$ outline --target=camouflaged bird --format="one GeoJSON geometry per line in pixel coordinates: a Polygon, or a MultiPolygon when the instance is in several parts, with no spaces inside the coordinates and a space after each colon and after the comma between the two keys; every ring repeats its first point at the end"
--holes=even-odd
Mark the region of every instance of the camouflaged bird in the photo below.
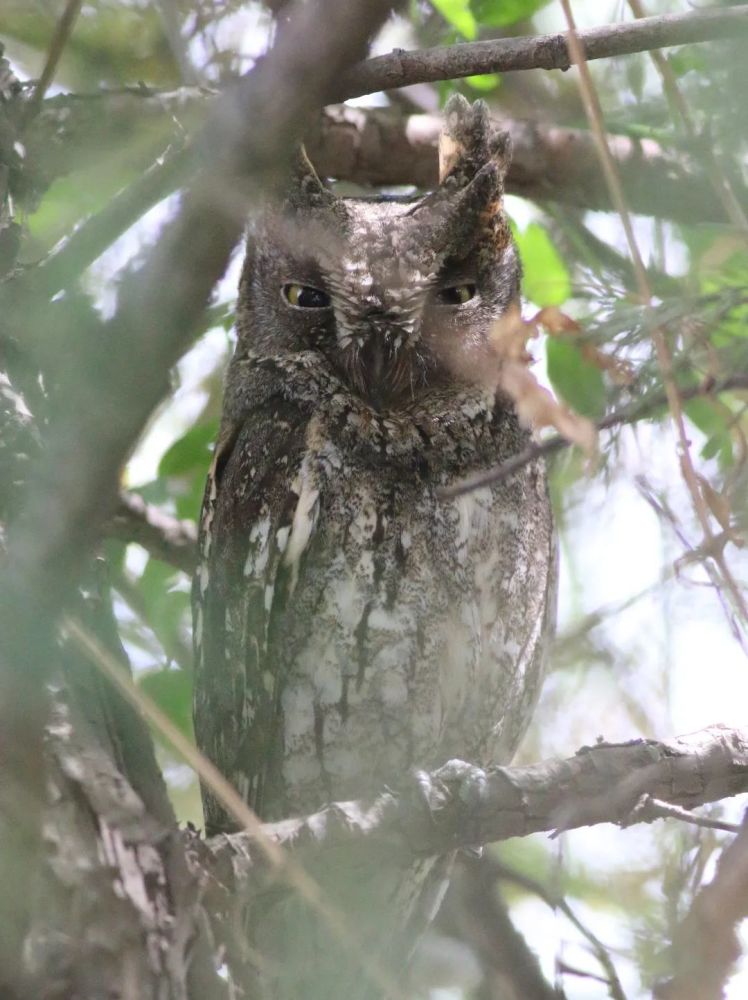
{"type": "MultiPolygon", "coordinates": [[[[511,403],[475,373],[485,367],[491,326],[520,299],[520,264],[501,201],[509,154],[507,135],[492,130],[485,105],[453,97],[447,105],[440,147],[440,185],[434,192],[416,198],[341,198],[324,186],[301,156],[287,200],[268,209],[251,230],[237,306],[238,344],[227,375],[223,419],[204,500],[194,598],[196,666],[195,727],[197,742],[262,818],[270,820],[317,810],[329,801],[357,798],[402,783],[413,768],[433,768],[456,756],[479,764],[509,760],[528,722],[540,685],[546,641],[554,614],[554,542],[544,466],[530,462],[502,483],[450,500],[438,499],[437,488],[467,473],[506,460],[528,444],[511,403]]],[[[202,790],[208,832],[230,829],[233,823],[208,789],[202,790]]]]}
{"type": "MultiPolygon", "coordinates": [[[[493,324],[519,296],[520,266],[501,203],[508,137],[491,131],[485,105],[452,98],[446,110],[439,189],[417,200],[339,198],[324,188],[307,164],[285,204],[268,212],[251,234],[238,296],[238,346],[228,372],[222,425],[202,511],[200,564],[195,581],[196,729],[198,743],[263,818],[277,819],[393,785],[411,768],[437,766],[454,755],[480,763],[508,759],[526,725],[539,685],[548,620],[553,541],[544,469],[539,463],[527,465],[507,481],[454,500],[438,500],[435,490],[467,472],[503,461],[528,443],[510,404],[489,388],[461,379],[461,355],[479,357],[493,324]]],[[[232,825],[209,793],[204,797],[209,830],[232,825]]]]}

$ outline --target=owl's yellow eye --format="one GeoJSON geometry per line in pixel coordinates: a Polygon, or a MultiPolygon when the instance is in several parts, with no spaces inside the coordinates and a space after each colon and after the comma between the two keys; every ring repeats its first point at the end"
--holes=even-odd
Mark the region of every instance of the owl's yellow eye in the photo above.
{"type": "Polygon", "coordinates": [[[290,305],[298,308],[307,309],[321,309],[330,306],[330,297],[323,291],[310,286],[301,285],[294,283],[288,283],[283,286],[283,295],[290,305]]]}
{"type": "Polygon", "coordinates": [[[451,286],[440,289],[437,294],[437,301],[442,305],[460,306],[465,304],[475,296],[476,292],[476,285],[473,283],[466,283],[458,285],[451,286]]]}

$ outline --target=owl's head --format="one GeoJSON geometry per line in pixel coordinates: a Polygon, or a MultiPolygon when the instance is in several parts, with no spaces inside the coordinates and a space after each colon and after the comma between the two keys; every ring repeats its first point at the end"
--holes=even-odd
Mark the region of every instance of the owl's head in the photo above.
{"type": "Polygon", "coordinates": [[[503,184],[510,156],[508,134],[492,130],[486,105],[480,100],[472,105],[457,94],[448,101],[439,148],[440,187],[419,199],[340,198],[321,183],[307,159],[300,153],[292,189],[282,206],[265,214],[252,231],[241,285],[238,315],[239,336],[256,351],[271,352],[319,351],[347,384],[379,410],[403,406],[429,390],[461,383],[466,372],[481,365],[492,324],[519,296],[520,265],[502,206],[503,184]]]}

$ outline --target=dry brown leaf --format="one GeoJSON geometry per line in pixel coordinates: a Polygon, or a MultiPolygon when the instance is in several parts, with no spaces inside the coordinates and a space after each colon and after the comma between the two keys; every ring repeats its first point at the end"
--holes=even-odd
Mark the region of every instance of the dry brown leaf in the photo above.
{"type": "Polygon", "coordinates": [[[538,335],[537,325],[534,320],[526,321],[522,318],[519,304],[513,303],[505,314],[493,324],[489,338],[489,342],[494,355],[500,362],[509,361],[527,364],[531,363],[533,359],[527,349],[527,342],[538,335]]]}
{"type": "Polygon", "coordinates": [[[521,423],[537,430],[547,427],[554,427],[560,435],[581,448],[590,459],[596,454],[598,438],[597,429],[592,421],[576,413],[568,407],[558,402],[549,390],[539,384],[532,372],[524,365],[515,361],[510,361],[503,364],[500,371],[499,386],[514,401],[521,423]]]}
{"type": "Polygon", "coordinates": [[[529,322],[536,326],[541,325],[552,335],[576,334],[580,333],[582,329],[579,323],[566,314],[556,306],[542,308],[529,322]]]}

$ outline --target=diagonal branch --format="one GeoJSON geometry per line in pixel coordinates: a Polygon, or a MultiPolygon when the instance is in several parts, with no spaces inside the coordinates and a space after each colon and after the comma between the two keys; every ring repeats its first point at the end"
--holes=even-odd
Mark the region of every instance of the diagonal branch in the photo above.
{"type": "MultiPolygon", "coordinates": [[[[14,831],[14,850],[0,853],[0,883],[7,899],[17,906],[12,934],[0,943],[0,993],[20,986],[24,976],[19,945],[28,923],[28,889],[36,869],[45,784],[40,764],[49,679],[56,661],[55,623],[70,600],[90,550],[116,505],[119,471],[150,413],[168,389],[168,372],[192,337],[241,232],[248,202],[281,181],[293,147],[309,117],[330,99],[336,84],[353,60],[363,56],[369,37],[392,11],[388,0],[337,0],[324,4],[324,18],[319,3],[300,4],[270,54],[218,101],[197,146],[201,173],[140,270],[121,284],[117,313],[106,326],[89,314],[73,346],[66,344],[66,366],[60,372],[60,406],[49,425],[44,455],[29,474],[25,510],[8,528],[6,567],[0,588],[0,758],[4,779],[0,786],[0,813],[4,827],[14,831]]],[[[40,345],[42,369],[58,369],[59,337],[40,345]]],[[[44,315],[42,326],[55,328],[54,316],[44,315]]],[[[20,318],[7,317],[13,331],[20,318]]]]}

